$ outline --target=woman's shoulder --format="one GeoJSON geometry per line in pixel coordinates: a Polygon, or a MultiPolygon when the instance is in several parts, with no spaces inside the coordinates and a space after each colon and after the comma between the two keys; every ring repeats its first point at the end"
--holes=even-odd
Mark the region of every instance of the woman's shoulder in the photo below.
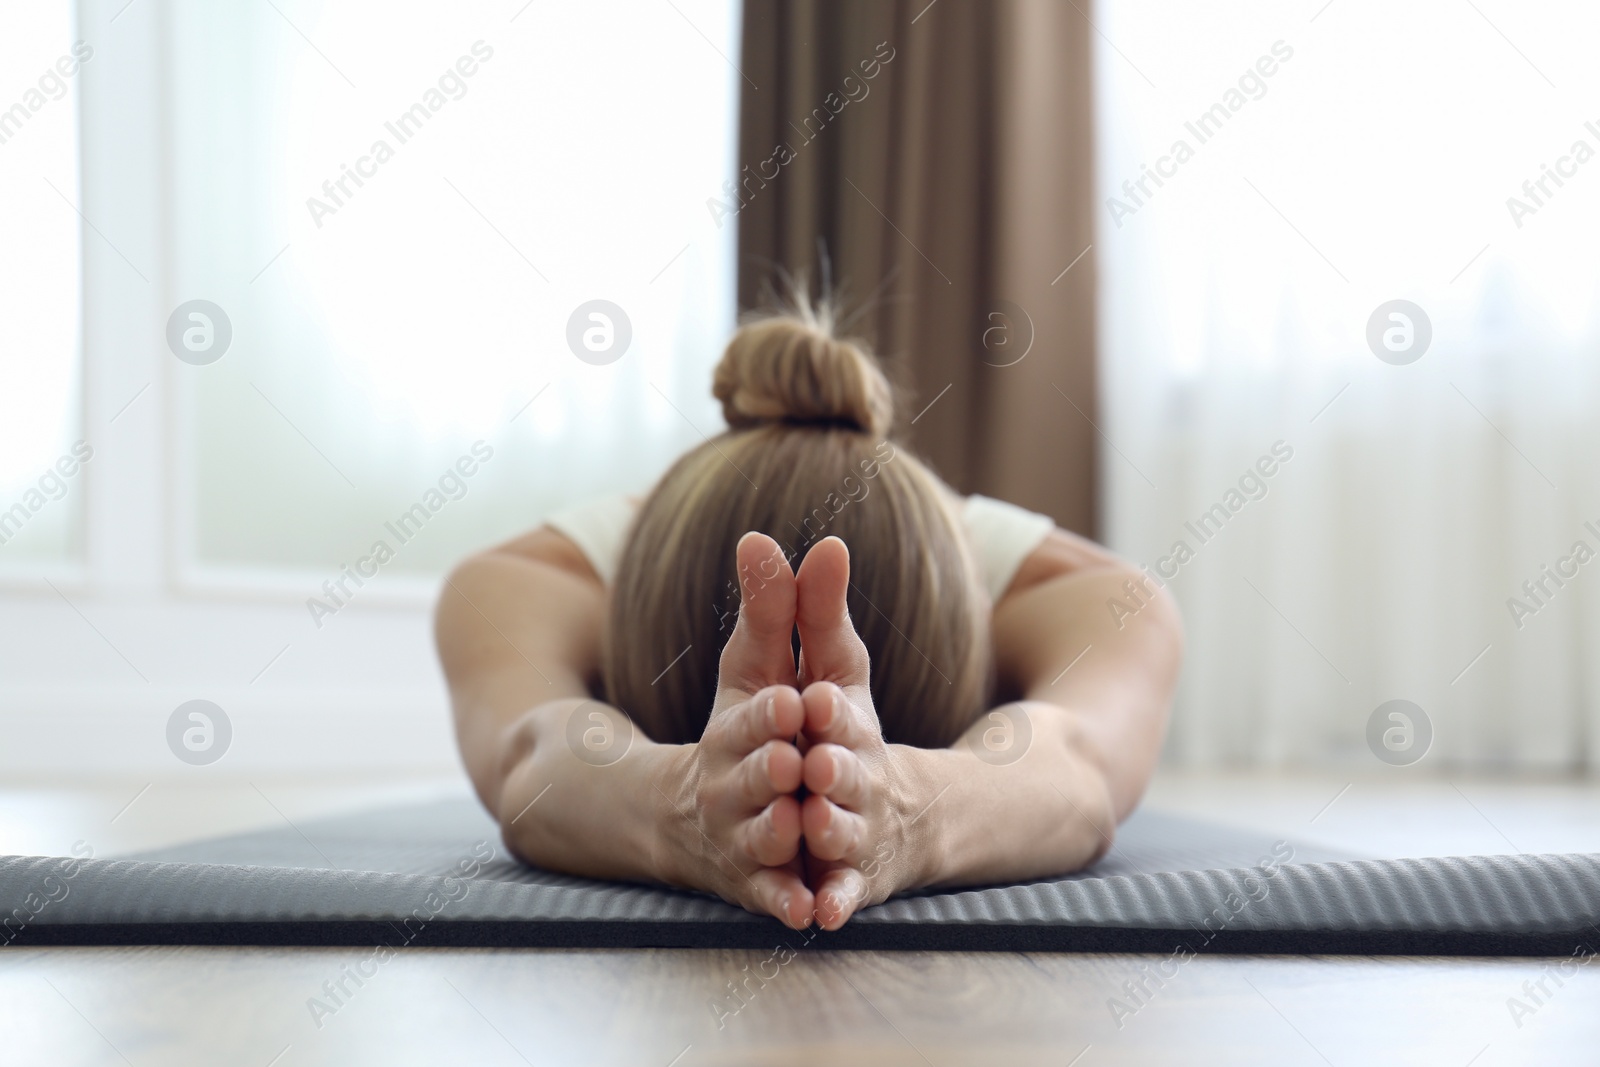
{"type": "Polygon", "coordinates": [[[638,498],[623,494],[612,494],[588,499],[566,507],[546,517],[541,528],[559,534],[580,552],[601,583],[606,586],[612,585],[620,562],[628,531],[638,507],[638,498]]]}
{"type": "Polygon", "coordinates": [[[1052,518],[997,499],[975,494],[960,501],[962,522],[984,585],[992,601],[997,601],[1005,594],[1027,559],[1056,528],[1052,518]]]}
{"type": "Polygon", "coordinates": [[[969,532],[987,538],[1013,538],[1040,535],[1056,526],[1051,516],[1034,512],[1011,503],[979,494],[973,494],[960,499],[960,509],[964,523],[969,532]]]}
{"type": "Polygon", "coordinates": [[[549,515],[536,527],[480,553],[472,558],[503,555],[551,566],[603,586],[609,586],[613,580],[628,526],[637,507],[637,498],[619,494],[589,499],[563,508],[549,515]]]}

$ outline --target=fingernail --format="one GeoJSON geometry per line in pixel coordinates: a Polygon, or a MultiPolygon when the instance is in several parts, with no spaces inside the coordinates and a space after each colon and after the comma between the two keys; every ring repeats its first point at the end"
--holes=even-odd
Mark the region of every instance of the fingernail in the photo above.
{"type": "Polygon", "coordinates": [[[787,921],[790,914],[791,898],[789,895],[784,895],[780,898],[779,905],[781,916],[787,921]]]}
{"type": "Polygon", "coordinates": [[[769,727],[775,729],[777,724],[776,717],[776,697],[775,693],[769,693],[767,705],[767,717],[769,721],[769,727]]]}

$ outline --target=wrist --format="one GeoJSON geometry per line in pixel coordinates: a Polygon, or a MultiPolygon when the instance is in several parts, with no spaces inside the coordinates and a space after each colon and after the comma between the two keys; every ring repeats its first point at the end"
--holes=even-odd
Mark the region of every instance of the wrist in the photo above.
{"type": "Polygon", "coordinates": [[[957,763],[963,753],[957,749],[925,749],[908,746],[891,746],[891,751],[904,770],[897,778],[895,803],[900,812],[901,841],[894,843],[902,863],[896,891],[930,886],[940,882],[948,869],[949,836],[942,830],[947,822],[940,810],[950,799],[948,792],[953,791],[960,769],[957,763]]]}
{"type": "Polygon", "coordinates": [[[640,753],[640,793],[635,810],[654,814],[642,828],[641,848],[652,880],[666,885],[686,885],[685,857],[694,854],[693,843],[684,838],[692,829],[685,815],[685,798],[690,794],[689,783],[694,745],[649,744],[640,753]]]}

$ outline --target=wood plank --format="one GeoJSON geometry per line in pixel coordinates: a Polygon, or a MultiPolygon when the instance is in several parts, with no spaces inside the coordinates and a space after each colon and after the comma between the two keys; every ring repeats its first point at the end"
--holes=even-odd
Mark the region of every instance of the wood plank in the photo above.
{"type": "Polygon", "coordinates": [[[167,947],[42,949],[10,948],[0,954],[1,1059],[21,1063],[236,1064],[281,1067],[364,1062],[510,1064],[609,1063],[666,1067],[797,1062],[871,1065],[1044,1064],[1080,1067],[1134,1063],[1299,1064],[1439,1063],[1478,1067],[1533,1061],[1591,1062],[1600,1043],[1600,967],[1548,979],[1537,1003],[1525,990],[1553,961],[1200,956],[1160,983],[1148,976],[1162,957],[975,953],[806,953],[781,963],[766,952],[658,950],[402,950],[358,985],[348,975],[369,958],[365,950],[167,947]],[[770,977],[750,979],[742,1004],[729,991],[753,971],[770,977]],[[1515,996],[1533,1010],[1514,1020],[1506,1002],[1515,996]],[[1133,997],[1123,984],[1142,980],[1146,992],[1133,997]],[[344,978],[337,1001],[322,987],[344,978]],[[1115,996],[1127,1009],[1118,1020],[1109,1004],[1115,996]],[[313,997],[332,1011],[313,1013],[313,997]]]}

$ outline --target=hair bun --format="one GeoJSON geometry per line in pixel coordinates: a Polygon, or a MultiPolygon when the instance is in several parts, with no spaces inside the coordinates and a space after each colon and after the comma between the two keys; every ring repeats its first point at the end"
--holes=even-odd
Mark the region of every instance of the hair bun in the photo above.
{"type": "Polygon", "coordinates": [[[797,313],[768,316],[748,322],[735,333],[715,371],[712,393],[721,404],[729,427],[742,428],[775,422],[822,423],[847,426],[875,437],[887,436],[893,421],[892,387],[872,356],[857,343],[833,337],[830,318],[804,307],[797,313]]]}

